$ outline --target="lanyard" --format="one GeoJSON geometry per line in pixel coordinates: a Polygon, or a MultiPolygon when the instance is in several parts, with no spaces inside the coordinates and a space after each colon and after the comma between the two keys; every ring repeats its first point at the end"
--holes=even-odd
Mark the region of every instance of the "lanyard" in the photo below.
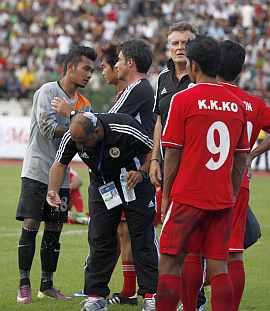
{"type": "Polygon", "coordinates": [[[104,150],[105,146],[104,141],[102,141],[100,150],[98,163],[97,170],[100,174],[104,184],[106,184],[106,182],[103,175],[101,171],[102,164],[104,156],[104,150]]]}

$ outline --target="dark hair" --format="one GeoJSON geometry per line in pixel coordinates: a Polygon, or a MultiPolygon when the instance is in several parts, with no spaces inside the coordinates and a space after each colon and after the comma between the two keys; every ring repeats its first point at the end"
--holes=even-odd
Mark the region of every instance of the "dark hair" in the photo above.
{"type": "Polygon", "coordinates": [[[219,45],[217,41],[210,37],[199,35],[195,39],[188,42],[186,49],[186,55],[190,62],[195,61],[199,65],[202,72],[210,77],[214,77],[218,74],[220,61],[220,49],[219,45]]]}
{"type": "Polygon", "coordinates": [[[194,34],[197,35],[197,29],[194,27],[189,23],[184,21],[180,21],[180,22],[175,23],[169,27],[168,34],[169,36],[172,32],[176,31],[181,32],[189,31],[194,34]]]}
{"type": "Polygon", "coordinates": [[[97,56],[96,51],[92,48],[84,46],[77,46],[79,45],[72,47],[68,53],[65,57],[64,64],[64,74],[66,73],[68,64],[78,64],[80,61],[82,56],[84,56],[94,62],[96,60],[97,56]]]}
{"type": "Polygon", "coordinates": [[[240,73],[244,64],[245,60],[245,55],[246,55],[244,47],[238,43],[230,40],[226,40],[220,43],[221,56],[219,69],[218,74],[218,76],[219,76],[226,81],[231,82],[235,80],[240,73]]]}
{"type": "Polygon", "coordinates": [[[135,62],[138,72],[143,73],[147,73],[152,63],[152,59],[153,57],[151,49],[149,45],[142,40],[135,39],[133,40],[126,41],[120,45],[119,52],[121,51],[123,55],[126,59],[131,59],[135,62]]]}
{"type": "Polygon", "coordinates": [[[109,45],[101,49],[102,55],[101,54],[101,59],[105,59],[105,61],[111,66],[112,70],[114,66],[118,60],[118,53],[117,46],[113,44],[109,44],[109,45]]]}

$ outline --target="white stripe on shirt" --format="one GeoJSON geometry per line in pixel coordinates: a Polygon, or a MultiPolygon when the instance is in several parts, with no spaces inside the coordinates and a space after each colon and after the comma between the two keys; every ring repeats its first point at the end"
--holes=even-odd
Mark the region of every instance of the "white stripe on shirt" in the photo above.
{"type": "Polygon", "coordinates": [[[62,139],[56,155],[55,160],[59,162],[60,162],[61,159],[64,151],[67,144],[71,138],[70,131],[67,131],[64,135],[62,139]]]}
{"type": "Polygon", "coordinates": [[[138,80],[128,86],[125,90],[120,97],[113,106],[108,112],[109,113],[117,113],[119,110],[123,105],[131,92],[142,80],[138,80]]]}
{"type": "Polygon", "coordinates": [[[152,148],[153,146],[153,142],[148,136],[144,134],[136,128],[135,128],[131,126],[120,124],[109,124],[110,127],[112,131],[116,131],[126,133],[133,136],[138,139],[145,143],[148,147],[152,148]]]}

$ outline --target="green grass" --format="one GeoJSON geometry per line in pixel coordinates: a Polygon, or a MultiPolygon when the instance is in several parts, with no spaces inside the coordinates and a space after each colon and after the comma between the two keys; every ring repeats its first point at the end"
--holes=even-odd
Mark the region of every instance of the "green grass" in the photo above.
{"type": "MultiPolygon", "coordinates": [[[[65,311],[79,310],[79,303],[81,299],[77,298],[67,302],[60,302],[47,299],[39,300],[35,298],[39,285],[40,264],[39,259],[39,251],[40,235],[38,235],[37,246],[37,250],[32,269],[31,276],[34,300],[32,305],[16,305],[16,294],[18,283],[17,254],[17,246],[21,228],[21,223],[15,220],[15,215],[16,207],[20,190],[20,166],[9,165],[11,166],[0,166],[0,196],[1,200],[0,217],[0,245],[1,249],[0,256],[1,277],[0,288],[0,311],[31,310],[46,311],[67,310],[65,311]]],[[[247,277],[246,287],[241,308],[244,311],[256,310],[261,311],[270,311],[270,270],[268,266],[269,262],[270,230],[270,218],[269,199],[268,194],[270,177],[262,177],[254,177],[252,184],[252,188],[251,205],[256,213],[262,225],[263,237],[260,242],[246,252],[245,259],[246,263],[247,277]]],[[[57,271],[55,275],[55,284],[67,294],[71,293],[82,288],[83,280],[83,266],[84,260],[88,252],[87,239],[87,227],[78,225],[65,225],[64,234],[61,239],[62,248],[57,271]]],[[[121,290],[122,280],[121,271],[118,266],[110,283],[110,287],[113,292],[121,290]]],[[[77,169],[84,179],[83,192],[86,203],[88,178],[87,169],[77,169]]],[[[125,311],[134,310],[140,310],[140,307],[127,307],[111,306],[110,310],[121,310],[125,311]]]]}

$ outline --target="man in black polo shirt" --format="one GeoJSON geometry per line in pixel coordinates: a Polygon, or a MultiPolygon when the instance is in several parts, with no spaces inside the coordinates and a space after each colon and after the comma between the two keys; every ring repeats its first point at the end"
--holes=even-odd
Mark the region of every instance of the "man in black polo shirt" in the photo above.
{"type": "MultiPolygon", "coordinates": [[[[155,123],[155,117],[153,112],[154,102],[154,92],[146,76],[149,69],[152,63],[152,52],[150,47],[145,41],[138,39],[133,39],[123,42],[118,49],[118,59],[114,67],[117,73],[118,82],[125,82],[126,86],[118,95],[109,113],[124,113],[128,114],[139,121],[150,137],[152,137],[155,123]]],[[[108,303],[113,304],[137,304],[136,289],[136,271],[131,249],[131,243],[125,216],[123,212],[118,230],[122,262],[123,278],[123,289],[118,293],[114,293],[108,299],[108,303]]],[[[155,201],[153,197],[152,205],[155,201]]],[[[157,240],[156,238],[153,242],[154,244],[157,240]]]]}
{"type": "Polygon", "coordinates": [[[91,248],[91,252],[85,272],[85,284],[84,291],[88,296],[82,311],[106,310],[106,297],[109,293],[108,284],[114,267],[114,263],[117,255],[117,227],[120,221],[122,209],[125,211],[131,239],[139,286],[139,294],[145,297],[143,311],[150,311],[155,310],[155,299],[146,299],[156,291],[158,272],[158,256],[156,248],[153,242],[153,220],[155,213],[154,207],[149,207],[149,203],[153,197],[155,191],[147,177],[147,173],[152,142],[142,129],[139,123],[130,116],[123,114],[104,114],[80,113],[73,117],[69,130],[63,138],[50,173],[47,200],[51,206],[59,207],[59,199],[58,192],[67,166],[77,152],[81,158],[91,170],[91,218],[88,237],[91,248]],[[129,188],[134,188],[136,199],[132,201],[126,202],[123,193],[119,177],[123,167],[128,171],[127,183],[129,188]],[[138,170],[134,160],[136,156],[143,163],[138,170]]]}
{"type": "MultiPolygon", "coordinates": [[[[191,24],[184,22],[179,22],[171,26],[168,33],[168,43],[170,58],[165,69],[160,73],[156,90],[155,105],[154,111],[157,115],[157,119],[154,132],[154,143],[149,174],[151,181],[157,188],[157,196],[161,196],[162,180],[162,171],[163,153],[160,147],[161,134],[166,123],[166,122],[171,100],[176,93],[185,89],[192,83],[186,71],[186,62],[185,49],[187,41],[194,39],[197,32],[191,24]]],[[[186,257],[182,272],[182,282],[184,283],[183,288],[189,288],[189,293],[183,292],[181,297],[186,308],[192,308],[195,306],[190,306],[190,302],[196,301],[192,297],[197,295],[197,290],[202,284],[201,275],[201,269],[202,269],[200,257],[196,255],[191,255],[186,257]]],[[[204,310],[203,306],[206,301],[202,290],[198,298],[198,303],[197,307],[200,311],[204,310]]],[[[160,210],[158,206],[157,211],[157,216],[160,216],[160,210]]],[[[160,222],[160,219],[156,219],[156,223],[160,222]]]]}
{"type": "Polygon", "coordinates": [[[174,94],[187,88],[191,82],[186,70],[186,63],[185,48],[188,41],[196,37],[196,31],[190,23],[180,22],[171,26],[168,33],[168,42],[170,58],[165,69],[160,72],[158,79],[155,100],[154,111],[157,115],[157,119],[154,132],[154,146],[152,154],[152,159],[150,169],[151,169],[150,174],[151,181],[157,186],[161,186],[161,169],[159,164],[161,159],[162,153],[160,149],[160,142],[162,129],[164,128],[166,122],[171,100],[174,94]]]}

